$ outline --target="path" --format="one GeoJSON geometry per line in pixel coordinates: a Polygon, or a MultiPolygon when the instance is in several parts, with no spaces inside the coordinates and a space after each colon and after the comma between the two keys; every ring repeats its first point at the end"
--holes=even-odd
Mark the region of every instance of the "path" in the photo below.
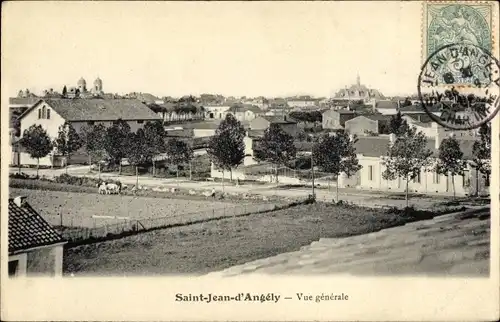
{"type": "Polygon", "coordinates": [[[468,276],[489,276],[490,224],[490,208],[475,213],[465,212],[443,215],[430,220],[415,222],[398,227],[386,229],[374,233],[344,238],[323,238],[295,252],[286,253],[236,266],[219,272],[208,274],[214,276],[225,277],[256,273],[263,274],[338,274],[361,275],[395,275],[408,274],[441,275],[446,274],[468,276]]]}
{"type": "MultiPolygon", "coordinates": [[[[373,191],[363,191],[353,188],[339,189],[339,198],[344,201],[367,207],[392,206],[401,208],[406,206],[406,201],[402,198],[395,198],[394,194],[390,194],[373,191]]],[[[303,198],[311,194],[311,190],[303,187],[284,189],[271,184],[251,184],[247,183],[237,186],[228,184],[224,186],[225,193],[250,194],[256,194],[264,196],[278,196],[286,198],[303,198]]],[[[180,187],[178,188],[206,191],[214,189],[221,193],[223,189],[221,182],[203,181],[188,181],[184,179],[170,178],[158,178],[142,176],[139,179],[139,185],[171,188],[180,187]]],[[[426,208],[432,208],[436,201],[445,199],[439,196],[427,197],[419,197],[410,198],[410,205],[413,205],[421,209],[426,208]]],[[[115,173],[102,173],[100,178],[116,179],[127,185],[135,185],[136,181],[136,176],[119,175],[115,173]]],[[[67,173],[76,176],[98,177],[98,174],[88,172],[89,166],[70,166],[67,173]]],[[[330,189],[315,189],[317,200],[324,201],[332,201],[335,196],[335,188],[330,189]]],[[[53,177],[65,173],[66,169],[42,169],[39,174],[40,176],[53,177]]],[[[36,169],[22,169],[22,172],[29,174],[34,174],[36,169]]],[[[17,172],[18,168],[10,168],[11,173],[17,172]]]]}

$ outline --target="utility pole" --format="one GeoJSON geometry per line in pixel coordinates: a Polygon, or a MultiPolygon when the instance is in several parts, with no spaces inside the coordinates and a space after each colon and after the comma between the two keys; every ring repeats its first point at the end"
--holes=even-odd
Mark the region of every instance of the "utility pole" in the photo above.
{"type": "Polygon", "coordinates": [[[312,182],[312,193],[313,199],[315,196],[315,188],[314,165],[314,142],[312,142],[311,153],[311,164],[312,182]]]}

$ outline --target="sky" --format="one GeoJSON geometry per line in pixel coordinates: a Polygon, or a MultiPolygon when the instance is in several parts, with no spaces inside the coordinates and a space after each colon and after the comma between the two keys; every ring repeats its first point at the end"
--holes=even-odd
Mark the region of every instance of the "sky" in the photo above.
{"type": "Polygon", "coordinates": [[[362,83],[387,95],[416,94],[417,80],[421,62],[421,4],[416,2],[264,2],[169,2],[45,2],[8,2],[3,4],[2,17],[2,82],[8,94],[14,97],[21,88],[40,94],[44,89],[52,88],[60,92],[63,86],[75,86],[80,77],[85,77],[88,87],[97,76],[103,80],[104,91],[112,93],[147,92],[161,97],[208,93],[237,96],[263,96],[270,97],[307,94],[317,96],[330,96],[339,89],[356,82],[358,72],[362,83]]]}

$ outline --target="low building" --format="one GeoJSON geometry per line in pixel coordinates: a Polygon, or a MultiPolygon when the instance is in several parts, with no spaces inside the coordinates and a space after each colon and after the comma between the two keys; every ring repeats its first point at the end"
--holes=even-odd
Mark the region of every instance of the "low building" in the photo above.
{"type": "MultiPolygon", "coordinates": [[[[34,125],[40,125],[44,128],[51,139],[55,139],[58,135],[59,127],[68,121],[79,134],[83,127],[95,124],[102,124],[107,127],[119,119],[126,121],[133,132],[143,127],[146,122],[160,120],[162,119],[147,106],[139,101],[134,99],[114,99],[110,100],[102,99],[40,99],[37,103],[27,110],[19,117],[21,133],[21,138],[25,130],[34,125]]],[[[18,160],[24,165],[36,165],[37,161],[21,150],[14,153],[20,153],[18,160]]],[[[40,165],[50,166],[53,165],[53,157],[51,155],[40,159],[40,165]]]]}
{"type": "MultiPolygon", "coordinates": [[[[385,135],[387,136],[369,137],[359,137],[355,145],[357,155],[361,169],[356,175],[349,179],[358,189],[367,190],[405,192],[406,187],[405,179],[399,178],[395,180],[385,180],[381,174],[385,171],[384,160],[390,145],[396,139],[394,135],[385,135]]],[[[435,171],[425,171],[423,168],[421,172],[415,179],[410,181],[408,185],[409,192],[415,193],[453,195],[453,186],[452,182],[455,181],[455,191],[457,196],[463,196],[475,194],[477,190],[481,194],[489,194],[489,183],[479,173],[477,186],[476,183],[476,172],[469,162],[463,176],[459,175],[455,176],[452,180],[451,176],[438,175],[435,171]]],[[[436,162],[440,143],[446,136],[427,139],[427,148],[433,152],[432,156],[436,162]]],[[[472,156],[472,146],[474,141],[470,140],[459,140],[460,146],[466,160],[471,160],[472,156]]]]}
{"type": "Polygon", "coordinates": [[[389,100],[383,100],[379,101],[373,102],[375,110],[379,113],[385,115],[394,115],[398,113],[399,107],[399,102],[397,102],[389,100]]]}
{"type": "Polygon", "coordinates": [[[63,247],[66,242],[58,232],[53,228],[30,206],[25,197],[17,197],[9,199],[8,210],[8,273],[10,277],[37,276],[37,275],[48,276],[62,276],[63,264],[63,247]]]}
{"type": "Polygon", "coordinates": [[[360,115],[345,122],[345,130],[350,134],[359,136],[368,135],[376,135],[381,134],[388,133],[391,117],[390,115],[374,114],[368,114],[364,115],[360,115]]]}
{"type": "Polygon", "coordinates": [[[258,107],[253,105],[249,105],[245,104],[243,105],[234,105],[230,107],[227,111],[227,113],[229,113],[233,115],[238,121],[243,122],[247,122],[251,121],[257,117],[262,115],[265,113],[258,107]]]}
{"type": "Polygon", "coordinates": [[[205,109],[206,116],[204,116],[208,119],[225,119],[225,118],[227,111],[232,107],[229,105],[208,105],[204,107],[205,109]]]}
{"type": "Polygon", "coordinates": [[[287,100],[287,103],[290,108],[306,109],[317,108],[319,107],[319,100],[311,98],[293,98],[287,100]]]}
{"type": "Polygon", "coordinates": [[[420,105],[412,105],[401,107],[400,106],[399,110],[402,115],[406,115],[418,117],[422,117],[425,115],[430,118],[427,113],[428,112],[429,112],[439,117],[441,116],[441,112],[439,107],[436,105],[427,107],[427,112],[425,111],[423,107],[419,104],[420,105]]]}
{"type": "Polygon", "coordinates": [[[322,125],[323,129],[331,129],[335,130],[344,129],[346,121],[353,119],[357,116],[356,112],[348,110],[337,110],[332,109],[325,111],[322,115],[322,125]]]}
{"type": "Polygon", "coordinates": [[[297,122],[288,116],[284,115],[282,116],[261,116],[256,118],[249,123],[249,129],[253,131],[264,131],[269,128],[271,124],[275,124],[279,126],[283,131],[294,137],[297,135],[298,131],[297,122]]]}
{"type": "Polygon", "coordinates": [[[477,140],[479,136],[476,129],[470,130],[453,130],[442,126],[437,123],[432,121],[428,122],[419,122],[412,116],[405,115],[401,117],[411,126],[417,128],[417,131],[422,132],[426,137],[431,138],[445,137],[446,136],[453,135],[459,140],[477,140]]]}

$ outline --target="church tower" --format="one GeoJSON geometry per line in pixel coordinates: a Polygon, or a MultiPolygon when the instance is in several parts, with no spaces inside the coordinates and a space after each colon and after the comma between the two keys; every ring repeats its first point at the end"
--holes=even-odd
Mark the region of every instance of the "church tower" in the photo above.
{"type": "Polygon", "coordinates": [[[92,90],[94,94],[102,94],[103,92],[103,85],[102,80],[98,77],[97,77],[94,82],[93,85],[93,90],[92,90]]]}
{"type": "Polygon", "coordinates": [[[84,78],[82,76],[82,79],[81,77],[77,83],[77,88],[79,89],[80,93],[85,93],[87,91],[86,86],[86,82],[84,78]]]}

